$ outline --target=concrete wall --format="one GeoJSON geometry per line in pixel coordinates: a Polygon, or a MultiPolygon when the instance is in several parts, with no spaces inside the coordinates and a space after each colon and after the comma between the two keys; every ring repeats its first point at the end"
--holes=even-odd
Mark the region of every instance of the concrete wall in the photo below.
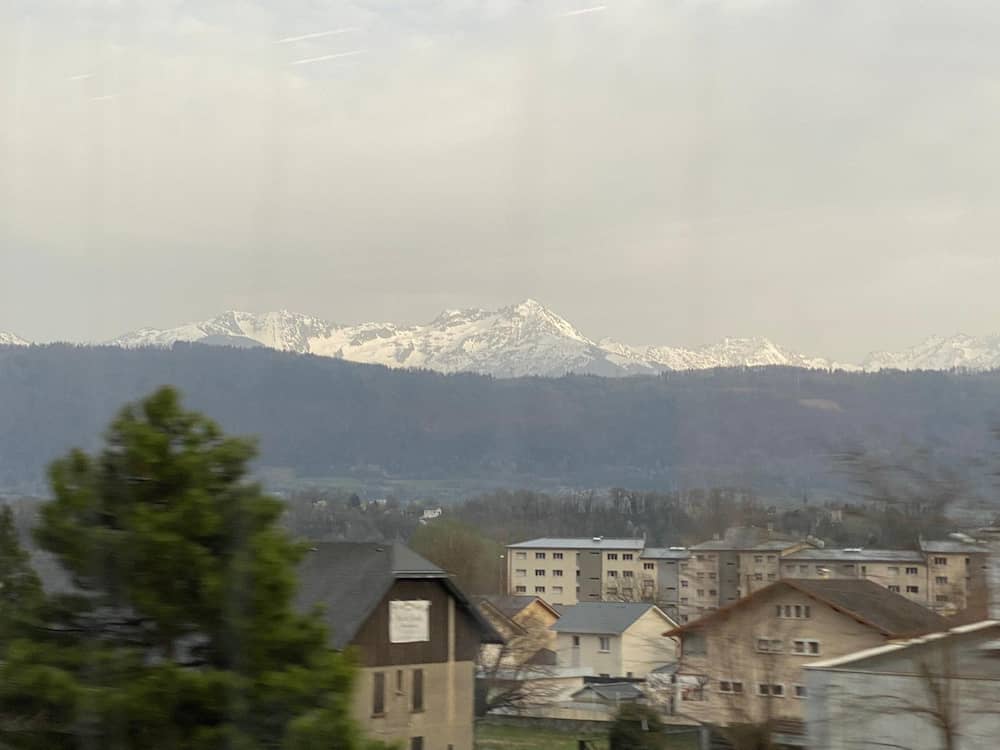
{"type": "Polygon", "coordinates": [[[608,636],[610,649],[606,652],[600,651],[600,635],[579,634],[580,647],[573,646],[573,634],[558,633],[556,643],[557,663],[559,667],[575,668],[580,667],[590,667],[596,675],[604,674],[614,677],[626,676],[623,666],[622,639],[617,636],[608,636]]]}
{"type": "Polygon", "coordinates": [[[475,666],[473,662],[444,663],[360,668],[353,698],[353,716],[371,737],[388,742],[398,742],[403,750],[408,750],[411,738],[419,736],[424,738],[425,750],[469,750],[473,748],[473,723],[475,680],[475,666]],[[373,716],[374,673],[384,672],[386,682],[384,715],[373,716]],[[412,712],[413,669],[422,669],[424,673],[424,710],[419,712],[412,712]],[[397,671],[402,673],[401,689],[397,689],[397,671]]]}
{"type": "Polygon", "coordinates": [[[676,641],[661,635],[667,630],[676,626],[654,609],[650,609],[631,626],[622,636],[622,664],[623,674],[613,676],[632,676],[638,678],[645,678],[649,672],[676,659],[677,651],[676,641]]]}

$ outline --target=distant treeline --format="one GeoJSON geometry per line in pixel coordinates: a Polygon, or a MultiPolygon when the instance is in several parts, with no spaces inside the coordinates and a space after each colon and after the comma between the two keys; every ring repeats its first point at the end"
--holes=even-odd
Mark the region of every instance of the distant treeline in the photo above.
{"type": "Polygon", "coordinates": [[[179,386],[188,405],[218,419],[229,433],[259,435],[262,466],[287,467],[301,477],[343,476],[363,471],[412,478],[468,477],[501,479],[536,476],[572,487],[628,487],[666,490],[719,486],[747,487],[759,492],[799,497],[806,488],[842,489],[844,480],[832,470],[831,454],[847,445],[864,443],[868,450],[890,455],[906,442],[932,447],[943,460],[977,458],[992,450],[991,428],[1000,405],[1000,378],[995,374],[929,373],[846,374],[774,368],[716,370],[631,378],[576,376],[501,380],[483,376],[404,371],[268,350],[178,345],[169,350],[58,346],[0,349],[0,488],[40,488],[47,463],[73,446],[93,448],[110,417],[126,401],[137,399],[163,383],[179,386]]]}

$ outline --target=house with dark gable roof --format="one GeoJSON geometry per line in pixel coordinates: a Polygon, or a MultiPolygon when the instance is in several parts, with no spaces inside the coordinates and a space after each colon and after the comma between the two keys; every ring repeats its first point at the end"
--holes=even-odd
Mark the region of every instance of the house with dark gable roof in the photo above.
{"type": "Polygon", "coordinates": [[[675,711],[700,721],[716,724],[733,724],[802,718],[803,699],[807,696],[803,667],[808,663],[880,646],[894,640],[942,629],[943,617],[873,582],[862,579],[797,580],[784,579],[696,620],[664,632],[665,636],[679,640],[679,656],[673,679],[675,711]]]}
{"type": "Polygon", "coordinates": [[[353,698],[353,715],[371,737],[400,745],[405,750],[472,750],[476,659],[482,644],[503,642],[501,637],[455,585],[447,573],[399,543],[321,543],[308,552],[299,569],[300,585],[297,606],[305,611],[320,607],[329,630],[333,649],[354,649],[360,669],[353,698]]]}

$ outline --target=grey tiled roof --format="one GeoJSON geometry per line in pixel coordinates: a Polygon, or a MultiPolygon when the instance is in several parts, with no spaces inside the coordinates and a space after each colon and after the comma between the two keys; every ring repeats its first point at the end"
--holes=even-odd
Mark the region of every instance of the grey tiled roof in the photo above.
{"type": "Polygon", "coordinates": [[[863,549],[859,551],[852,549],[820,549],[808,548],[783,556],[782,561],[794,562],[799,561],[861,562],[924,562],[924,555],[916,550],[901,550],[863,549]]]}
{"type": "Polygon", "coordinates": [[[477,622],[487,642],[497,642],[501,640],[495,631],[454,585],[445,571],[398,542],[384,543],[329,542],[316,545],[306,555],[299,567],[299,587],[295,606],[301,611],[309,611],[318,605],[323,608],[323,618],[330,632],[330,643],[333,648],[342,649],[348,645],[397,579],[431,579],[440,581],[477,622]]]}
{"type": "Polygon", "coordinates": [[[651,603],[583,602],[578,604],[561,608],[561,618],[550,627],[553,631],[567,633],[619,635],[629,628],[637,619],[654,607],[651,603]]]}
{"type": "Polygon", "coordinates": [[[928,541],[921,541],[921,547],[925,552],[932,553],[952,553],[965,554],[989,553],[989,549],[985,547],[973,544],[964,543],[959,541],[946,540],[928,541]]]}
{"type": "Polygon", "coordinates": [[[946,621],[939,615],[924,607],[871,581],[863,579],[786,579],[784,582],[839,609],[857,616],[864,621],[890,635],[905,635],[930,632],[943,627],[946,621]]]}
{"type": "Polygon", "coordinates": [[[625,682],[621,683],[606,683],[602,684],[592,683],[587,685],[582,689],[574,693],[572,697],[577,698],[583,693],[588,692],[592,692],[603,700],[611,702],[632,701],[645,697],[644,692],[632,683],[625,682]]]}
{"type": "Polygon", "coordinates": [[[646,559],[686,559],[690,557],[690,552],[686,549],[658,548],[648,547],[641,553],[641,558],[646,559]]]}
{"type": "Polygon", "coordinates": [[[539,538],[513,544],[507,546],[513,549],[586,549],[619,550],[623,549],[632,550],[641,550],[645,544],[644,539],[616,538],[608,538],[600,537],[596,542],[594,538],[539,538]]]}
{"type": "Polygon", "coordinates": [[[479,601],[487,602],[495,609],[506,617],[511,619],[521,612],[539,598],[531,595],[520,596],[491,595],[479,597],[479,601]]]}

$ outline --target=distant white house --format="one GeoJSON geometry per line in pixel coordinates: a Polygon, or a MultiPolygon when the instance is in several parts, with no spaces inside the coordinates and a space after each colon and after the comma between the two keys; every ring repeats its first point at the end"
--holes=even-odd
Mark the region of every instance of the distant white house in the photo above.
{"type": "Polygon", "coordinates": [[[676,642],[661,635],[677,625],[661,609],[649,603],[601,602],[585,602],[561,608],[561,618],[550,627],[556,634],[557,663],[560,667],[575,668],[591,668],[596,675],[608,677],[644,678],[655,669],[676,660],[676,642]]]}
{"type": "Polygon", "coordinates": [[[944,747],[965,750],[996,750],[1000,742],[1000,621],[989,620],[898,643],[878,647],[804,666],[807,695],[805,714],[811,750],[855,750],[862,747],[903,748],[910,750],[939,750],[944,747]]]}
{"type": "Polygon", "coordinates": [[[443,512],[441,508],[437,507],[438,508],[424,509],[420,519],[420,523],[424,523],[441,517],[443,512]]]}

